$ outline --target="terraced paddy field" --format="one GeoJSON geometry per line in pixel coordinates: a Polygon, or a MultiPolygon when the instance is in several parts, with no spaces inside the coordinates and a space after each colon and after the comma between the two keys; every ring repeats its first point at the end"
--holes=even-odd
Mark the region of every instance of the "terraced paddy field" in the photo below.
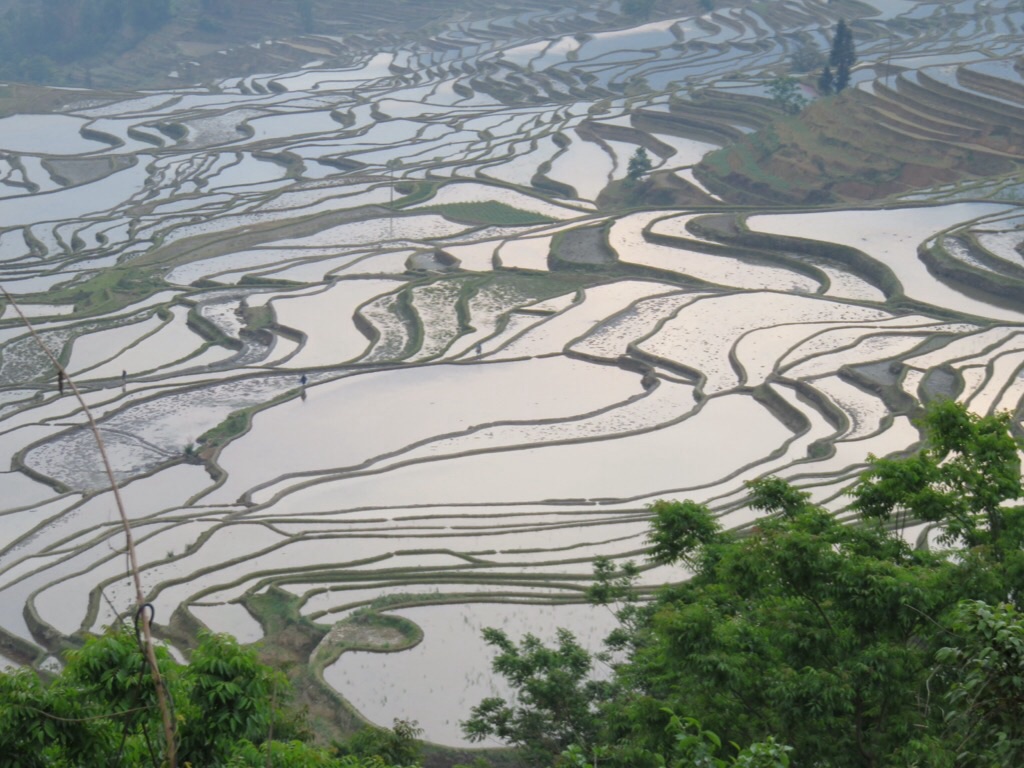
{"type": "MultiPolygon", "coordinates": [[[[133,609],[120,524],[81,406],[59,386],[46,347],[70,373],[98,421],[128,506],[159,634],[178,653],[203,625],[265,646],[306,676],[311,696],[341,695],[371,720],[418,719],[433,742],[462,745],[457,719],[492,689],[480,626],[543,634],[561,623],[597,645],[607,628],[583,602],[595,557],[643,560],[649,503],[663,497],[708,502],[730,528],[752,525],[743,482],[775,473],[838,512],[868,456],[908,452],[921,438],[912,420],[927,401],[953,397],[979,412],[1009,411],[1021,431],[1024,399],[1024,212],[1020,207],[1024,90],[1019,67],[1024,16],[1018,1],[720,2],[709,12],[695,3],[639,21],[618,16],[615,6],[500,12],[446,24],[428,43],[361,37],[365,57],[343,68],[316,61],[298,69],[145,93],[59,91],[60,110],[0,119],[0,281],[9,295],[0,318],[0,479],[0,664],[52,667],[83,632],[98,631],[133,609]],[[786,118],[765,94],[800,49],[824,50],[839,17],[849,19],[860,52],[852,90],[786,118]],[[643,146],[655,165],[649,180],[624,184],[629,158],[643,146]]],[[[686,577],[682,571],[646,568],[643,588],[686,577]]],[[[304,45],[337,53],[340,40],[311,34],[304,45]]]]}

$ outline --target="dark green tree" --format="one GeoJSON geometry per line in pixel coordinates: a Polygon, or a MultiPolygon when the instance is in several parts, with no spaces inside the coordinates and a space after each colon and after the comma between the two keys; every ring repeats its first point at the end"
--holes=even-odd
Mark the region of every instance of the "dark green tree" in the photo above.
{"type": "Polygon", "coordinates": [[[488,698],[472,709],[470,718],[462,723],[463,731],[472,742],[494,736],[521,749],[531,759],[539,763],[551,759],[574,743],[588,748],[595,743],[599,724],[596,705],[610,698],[609,684],[590,679],[593,658],[566,629],[559,629],[556,647],[547,647],[535,636],[527,634],[518,645],[499,629],[487,628],[484,632],[484,640],[499,651],[493,662],[493,670],[504,677],[515,691],[516,699],[512,702],[496,697],[488,698]]]}
{"type": "Polygon", "coordinates": [[[258,742],[267,737],[274,715],[273,702],[279,689],[284,697],[288,688],[284,675],[260,664],[254,650],[241,648],[234,639],[226,635],[206,635],[192,655],[188,669],[190,682],[187,700],[176,699],[176,709],[179,715],[180,760],[197,765],[215,765],[226,760],[237,744],[243,741],[258,742]]]}
{"type": "MultiPolygon", "coordinates": [[[[680,505],[672,529],[681,530],[690,545],[676,548],[680,559],[696,569],[693,579],[659,597],[647,635],[632,661],[634,694],[617,719],[620,736],[655,752],[665,752],[663,709],[690,712],[731,742],[750,743],[771,734],[793,747],[800,762],[847,766],[870,765],[898,748],[914,730],[918,686],[929,657],[917,638],[933,634],[929,618],[950,605],[945,590],[922,589],[950,569],[943,556],[911,551],[904,542],[881,526],[856,527],[839,523],[831,514],[808,503],[807,497],[778,480],[752,484],[752,506],[769,513],[752,536],[741,538],[712,532],[710,512],[680,505]]],[[[658,520],[671,517],[665,509],[658,520]]]]}
{"type": "Polygon", "coordinates": [[[638,182],[652,170],[653,166],[645,148],[641,146],[637,148],[628,163],[627,172],[627,179],[631,182],[638,182]]]}
{"type": "Polygon", "coordinates": [[[927,435],[924,449],[909,458],[873,460],[871,468],[853,492],[855,508],[867,517],[887,521],[903,517],[942,523],[945,541],[970,549],[985,547],[997,563],[1009,557],[1015,560],[1021,544],[1017,511],[1004,505],[1006,501],[1020,498],[1023,493],[1018,445],[1010,430],[1011,422],[1008,414],[981,417],[971,413],[953,401],[943,401],[931,407],[920,422],[927,435]]]}
{"type": "MultiPolygon", "coordinates": [[[[645,755],[649,762],[663,768],[789,768],[791,747],[779,744],[770,736],[766,740],[742,749],[732,744],[732,751],[740,750],[728,759],[719,756],[724,750],[722,740],[714,732],[704,729],[699,720],[692,718],[682,718],[667,710],[668,722],[665,729],[671,740],[671,749],[665,754],[655,754],[645,755]]],[[[569,768],[597,768],[600,759],[607,757],[609,753],[607,749],[596,749],[588,756],[582,748],[574,744],[562,753],[559,765],[569,768]]]]}
{"type": "Polygon", "coordinates": [[[849,83],[851,70],[856,60],[856,53],[852,33],[844,19],[840,19],[837,25],[833,40],[829,58],[829,64],[835,72],[834,81],[834,92],[839,92],[846,88],[849,83]]]}
{"type": "Polygon", "coordinates": [[[981,601],[966,601],[959,606],[951,625],[953,643],[938,652],[939,672],[948,678],[941,709],[943,717],[941,739],[950,762],[963,768],[984,768],[988,766],[1024,765],[1024,617],[1010,605],[991,606],[981,601]]]}
{"type": "Polygon", "coordinates": [[[833,74],[830,66],[826,65],[818,79],[818,90],[821,95],[831,95],[835,89],[835,83],[833,74]]]}
{"type": "MultiPolygon", "coordinates": [[[[118,629],[87,640],[80,649],[67,653],[65,668],[48,686],[29,668],[0,675],[0,763],[7,768],[105,768],[112,765],[135,766],[161,765],[165,758],[153,679],[145,670],[139,643],[131,631],[118,629]]],[[[282,674],[258,662],[254,649],[240,647],[232,637],[204,634],[187,666],[177,664],[162,646],[155,649],[164,684],[175,707],[180,737],[178,765],[264,768],[270,759],[277,768],[387,768],[383,759],[352,756],[340,759],[304,740],[309,736],[299,716],[287,708],[289,689],[282,674]]]]}
{"type": "Polygon", "coordinates": [[[344,742],[335,743],[335,748],[339,753],[365,759],[379,759],[388,765],[409,766],[419,763],[421,758],[421,745],[418,739],[423,733],[417,722],[395,719],[391,730],[370,725],[365,726],[344,742]]]}
{"type": "Polygon", "coordinates": [[[850,70],[846,65],[841,63],[836,70],[833,87],[834,92],[838,93],[848,87],[850,80],[850,70]]]}

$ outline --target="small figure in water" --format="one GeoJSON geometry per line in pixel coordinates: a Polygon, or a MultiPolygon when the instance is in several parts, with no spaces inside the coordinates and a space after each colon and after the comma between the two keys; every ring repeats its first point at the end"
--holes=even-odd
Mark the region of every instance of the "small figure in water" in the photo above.
{"type": "Polygon", "coordinates": [[[58,370],[58,375],[57,380],[59,392],[61,396],[64,394],[64,374],[62,370],[58,370]]]}
{"type": "Polygon", "coordinates": [[[482,343],[478,343],[476,347],[476,354],[481,356],[482,352],[482,343]]]}
{"type": "Polygon", "coordinates": [[[303,388],[303,390],[306,386],[308,380],[306,374],[303,373],[300,378],[300,383],[303,388]]]}
{"type": "Polygon", "coordinates": [[[126,370],[122,370],[121,378],[122,386],[123,387],[127,386],[126,385],[127,379],[127,374],[126,370]]]}

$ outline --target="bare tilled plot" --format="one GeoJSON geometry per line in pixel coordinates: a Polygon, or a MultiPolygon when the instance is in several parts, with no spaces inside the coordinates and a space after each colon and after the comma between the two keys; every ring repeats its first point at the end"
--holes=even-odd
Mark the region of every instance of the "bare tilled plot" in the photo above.
{"type": "MultiPolygon", "coordinates": [[[[954,397],[980,413],[1007,409],[1020,426],[1024,393],[1024,291],[1019,174],[1022,101],[1013,3],[991,0],[980,25],[973,4],[870,0],[854,7],[799,0],[632,21],[613,8],[514,9],[442,23],[432,40],[387,33],[297,41],[324,54],[306,68],[273,69],[145,95],[51,91],[59,110],[5,116],[0,174],[0,281],[39,330],[35,340],[5,299],[0,324],[0,520],[0,664],[55,664],[53,653],[134,610],[117,520],[83,412],[41,344],[71,376],[97,417],[139,540],[142,581],[162,635],[183,646],[200,625],[274,647],[276,615],[301,616],[323,635],[309,665],[371,720],[419,719],[431,740],[460,744],[457,726],[396,705],[453,697],[433,710],[465,713],[486,691],[482,624],[605,631],[583,600],[595,558],[644,559],[649,503],[661,497],[707,501],[728,527],[753,524],[744,482],[779,473],[837,511],[868,456],[905,452],[920,439],[912,420],[926,400],[954,397]],[[852,89],[785,117],[767,87],[802,52],[825,54],[839,12],[849,13],[859,48],[852,89]],[[463,682],[448,679],[449,652],[477,664],[463,682]],[[854,209],[818,204],[871,200],[854,209]]],[[[686,573],[646,567],[643,590],[686,573]]],[[[367,7],[347,21],[382,25],[385,11],[367,7]]],[[[410,26],[428,11],[408,5],[410,26]]],[[[801,75],[808,97],[817,75],[801,75]]]]}

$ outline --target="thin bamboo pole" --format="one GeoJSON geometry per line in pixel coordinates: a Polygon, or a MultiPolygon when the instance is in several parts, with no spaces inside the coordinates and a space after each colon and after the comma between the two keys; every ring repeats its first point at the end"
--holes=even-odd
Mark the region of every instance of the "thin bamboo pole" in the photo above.
{"type": "Polygon", "coordinates": [[[132,530],[118,486],[100,431],[91,411],[74,382],[57,359],[45,345],[33,326],[16,302],[4,288],[0,287],[4,297],[14,308],[34,340],[69,386],[80,405],[88,421],[89,427],[96,441],[124,531],[131,572],[136,593],[136,609],[140,617],[144,641],[144,653],[150,669],[162,718],[166,747],[166,757],[169,768],[177,768],[175,730],[165,690],[156,659],[150,622],[151,616],[145,608],[146,603],[143,591],[132,530]]]}

